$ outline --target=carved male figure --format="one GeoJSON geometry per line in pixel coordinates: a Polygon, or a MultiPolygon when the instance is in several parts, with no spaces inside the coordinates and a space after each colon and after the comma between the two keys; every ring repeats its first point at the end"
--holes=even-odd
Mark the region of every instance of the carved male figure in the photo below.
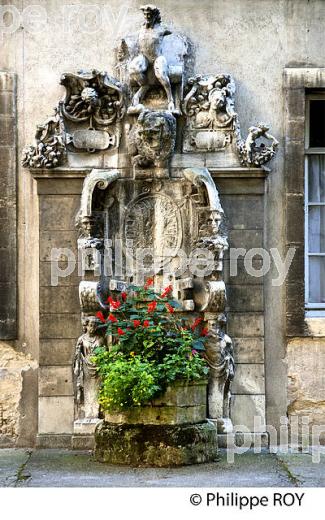
{"type": "Polygon", "coordinates": [[[129,67],[130,79],[140,87],[133,98],[132,104],[135,106],[141,103],[141,101],[149,88],[147,75],[150,68],[152,68],[155,76],[166,92],[168,103],[168,111],[174,111],[175,109],[168,69],[168,64],[166,59],[162,52],[162,47],[164,36],[171,34],[171,31],[161,23],[160,11],[156,6],[148,4],[141,7],[145,18],[145,21],[139,33],[138,43],[140,52],[131,62],[129,67]]]}

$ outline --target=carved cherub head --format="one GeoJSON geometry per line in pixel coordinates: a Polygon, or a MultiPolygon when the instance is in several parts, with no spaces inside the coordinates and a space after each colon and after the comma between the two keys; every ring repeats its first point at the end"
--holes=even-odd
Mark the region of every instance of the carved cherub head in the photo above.
{"type": "Polygon", "coordinates": [[[227,101],[227,92],[225,88],[214,88],[209,92],[209,96],[208,98],[212,109],[216,110],[220,110],[226,107],[227,101]]]}
{"type": "Polygon", "coordinates": [[[146,28],[151,28],[156,24],[157,24],[161,23],[161,19],[160,12],[159,8],[152,4],[148,4],[140,7],[144,15],[145,19],[145,24],[146,28]]]}
{"type": "Polygon", "coordinates": [[[99,102],[99,97],[97,91],[93,88],[89,87],[85,87],[81,92],[81,97],[82,101],[83,101],[89,105],[89,107],[94,107],[98,106],[99,102]]]}

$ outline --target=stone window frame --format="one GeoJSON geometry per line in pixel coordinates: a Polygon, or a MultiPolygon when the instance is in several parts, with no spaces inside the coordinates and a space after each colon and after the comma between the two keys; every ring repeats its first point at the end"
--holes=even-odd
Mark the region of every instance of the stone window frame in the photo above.
{"type": "Polygon", "coordinates": [[[325,317],[313,318],[306,317],[305,299],[305,155],[306,103],[306,96],[310,90],[325,90],[325,68],[284,68],[283,81],[285,104],[285,119],[284,124],[285,146],[285,162],[284,166],[286,227],[285,231],[286,253],[290,247],[295,247],[296,251],[286,279],[286,335],[290,337],[299,336],[325,336],[325,317]]]}

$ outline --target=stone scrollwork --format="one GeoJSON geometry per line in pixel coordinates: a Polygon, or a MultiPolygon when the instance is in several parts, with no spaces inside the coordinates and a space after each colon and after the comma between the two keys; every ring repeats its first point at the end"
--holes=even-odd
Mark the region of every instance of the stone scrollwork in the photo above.
{"type": "Polygon", "coordinates": [[[184,142],[184,151],[190,151],[201,150],[210,151],[223,149],[232,142],[237,123],[237,115],[234,109],[234,105],[235,83],[230,75],[221,74],[214,76],[197,76],[188,80],[186,87],[187,94],[184,99],[183,106],[183,111],[187,118],[187,123],[184,142]]]}
{"type": "Polygon", "coordinates": [[[47,119],[42,125],[38,125],[35,135],[35,144],[25,147],[22,154],[22,166],[29,168],[52,168],[57,167],[63,164],[66,157],[65,136],[60,108],[55,108],[55,114],[47,119]]]}
{"type": "Polygon", "coordinates": [[[259,167],[267,163],[275,156],[279,142],[269,132],[269,126],[264,123],[258,123],[258,126],[251,126],[248,131],[248,135],[246,140],[240,139],[237,144],[241,162],[245,166],[254,166],[259,167]],[[271,142],[270,146],[266,146],[262,140],[263,138],[271,142]]]}
{"type": "Polygon", "coordinates": [[[218,212],[221,216],[224,212],[220,203],[219,195],[215,184],[208,169],[206,168],[186,168],[183,172],[184,177],[187,179],[197,187],[203,184],[205,187],[208,195],[209,205],[209,210],[218,212]]]}
{"type": "Polygon", "coordinates": [[[92,206],[93,198],[93,194],[96,187],[99,189],[104,190],[121,175],[118,170],[113,170],[93,169],[91,173],[87,175],[84,181],[81,198],[80,214],[81,218],[89,217],[92,216],[93,211],[92,206]]]}
{"type": "Polygon", "coordinates": [[[131,154],[133,163],[136,167],[144,168],[154,166],[159,168],[166,167],[171,156],[174,150],[176,137],[176,121],[173,115],[166,111],[159,111],[143,110],[138,117],[137,122],[132,128],[129,133],[128,138],[129,153],[131,154]]]}
{"type": "Polygon", "coordinates": [[[66,89],[66,96],[62,105],[62,112],[64,117],[70,121],[78,123],[88,121],[91,127],[97,127],[108,126],[119,120],[124,116],[125,110],[124,96],[121,84],[105,72],[100,72],[94,69],[92,72],[84,71],[80,71],[76,74],[68,73],[63,74],[61,78],[61,83],[66,89]]]}

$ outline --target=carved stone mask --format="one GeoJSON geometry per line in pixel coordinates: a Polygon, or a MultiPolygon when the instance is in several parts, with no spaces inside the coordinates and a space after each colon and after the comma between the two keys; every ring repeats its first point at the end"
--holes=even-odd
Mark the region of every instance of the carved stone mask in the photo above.
{"type": "Polygon", "coordinates": [[[221,216],[218,212],[214,212],[210,214],[207,219],[208,225],[212,233],[214,234],[218,233],[220,225],[221,220],[221,216]]]}

